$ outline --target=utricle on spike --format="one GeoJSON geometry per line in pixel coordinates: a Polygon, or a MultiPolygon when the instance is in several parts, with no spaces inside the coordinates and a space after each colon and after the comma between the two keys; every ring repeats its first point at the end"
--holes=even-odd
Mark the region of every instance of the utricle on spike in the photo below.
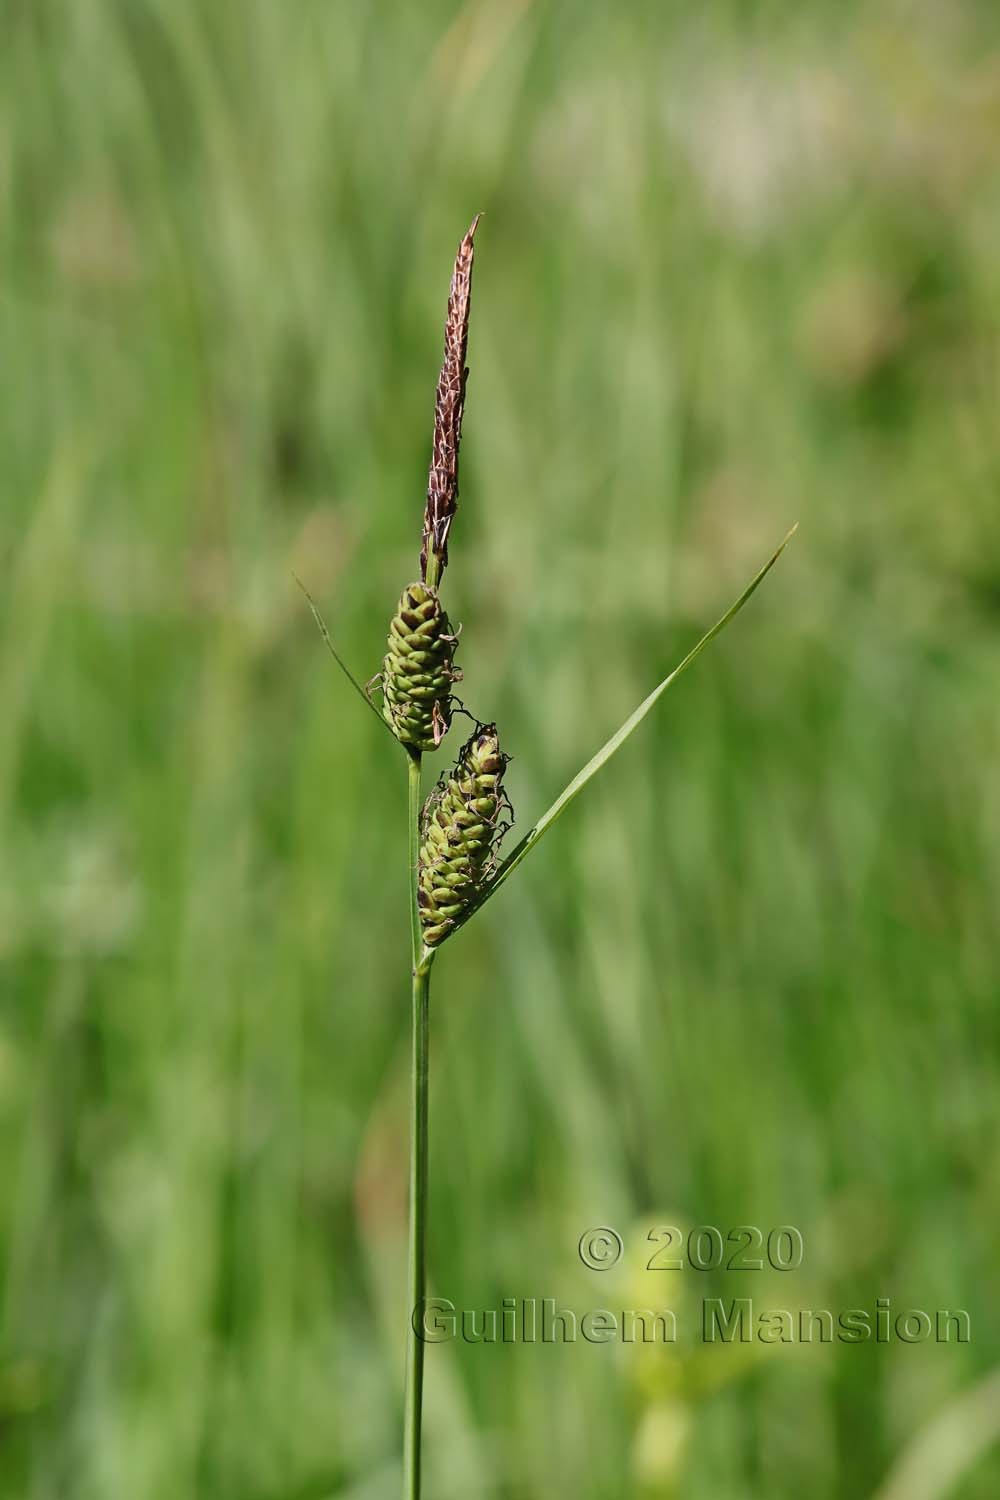
{"type": "Polygon", "coordinates": [[[453,663],[457,639],[435,589],[416,581],[405,588],[389,626],[388,645],[382,668],[383,716],[401,743],[419,752],[437,749],[451,723],[451,687],[462,675],[453,663]]]}
{"type": "Polygon", "coordinates": [[[501,752],[495,724],[480,726],[464,746],[451,773],[444,777],[426,801],[423,813],[419,871],[418,903],[424,943],[430,948],[439,943],[476,902],[493,867],[495,852],[505,830],[503,815],[511,810],[502,782],[508,758],[501,752]]]}

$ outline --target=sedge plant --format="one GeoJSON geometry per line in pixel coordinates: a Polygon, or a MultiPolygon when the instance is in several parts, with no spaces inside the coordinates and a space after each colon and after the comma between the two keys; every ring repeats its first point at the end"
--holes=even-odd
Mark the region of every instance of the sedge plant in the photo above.
{"type": "Polygon", "coordinates": [[[507,759],[495,723],[478,723],[426,799],[421,788],[423,756],[438,752],[452,727],[453,688],[462,676],[454,661],[459,640],[440,597],[451,527],[458,505],[459,456],[467,379],[466,357],[477,215],[458,248],[447,307],[444,358],[437,385],[432,454],[423,524],[418,578],[406,585],[389,625],[387,647],[381,670],[364,688],[340,656],[310,595],[305,595],[327,646],[349,681],[404,750],[408,782],[408,854],[411,944],[412,1045],[408,1243],[408,1323],[404,1409],[404,1500],[417,1500],[421,1492],[421,1425],[425,1342],[414,1332],[425,1300],[428,1159],[429,1004],[431,971],[440,950],[491,899],[594,776],[607,763],[666,692],[745,605],[784,550],[794,527],[736,600],[584,766],[509,853],[501,858],[499,845],[512,823],[512,809],[503,785],[507,759]]]}

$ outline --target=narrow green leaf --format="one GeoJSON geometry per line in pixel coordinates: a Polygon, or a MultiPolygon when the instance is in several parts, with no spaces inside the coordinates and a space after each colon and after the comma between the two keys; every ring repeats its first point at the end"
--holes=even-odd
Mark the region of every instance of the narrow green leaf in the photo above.
{"type": "Polygon", "coordinates": [[[788,533],[779,547],[734,603],[701,639],[680,663],[646,698],[616,732],[567,786],[556,800],[503,861],[481,897],[456,924],[446,941],[496,892],[591,779],[612,757],[631,735],[665,692],[696,659],[707,646],[732,620],[744,606],[776,562],[796,530],[797,524],[788,533]]]}
{"type": "Polygon", "coordinates": [[[365,689],[355,677],[335,647],[325,622],[311,595],[297,575],[292,574],[305,598],[322,637],[331,655],[343,673],[367,706],[375,715],[382,726],[395,741],[395,736],[375,704],[371,699],[365,689]]]}

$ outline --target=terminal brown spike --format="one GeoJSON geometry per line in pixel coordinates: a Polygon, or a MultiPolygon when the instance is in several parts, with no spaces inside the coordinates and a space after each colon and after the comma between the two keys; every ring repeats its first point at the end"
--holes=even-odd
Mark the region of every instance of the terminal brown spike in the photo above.
{"type": "Polygon", "coordinates": [[[421,556],[421,575],[430,586],[437,586],[448,559],[448,532],[457,507],[459,452],[467,376],[466,360],[474,251],[473,240],[480,216],[477,215],[459,246],[450,288],[445,331],[444,357],[436,392],[433,444],[423,528],[421,556]]]}

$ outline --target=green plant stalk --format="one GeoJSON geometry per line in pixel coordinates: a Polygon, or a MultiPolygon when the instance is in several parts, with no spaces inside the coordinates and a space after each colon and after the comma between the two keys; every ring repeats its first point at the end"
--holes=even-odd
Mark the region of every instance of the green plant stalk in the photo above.
{"type": "MultiPolygon", "coordinates": [[[[499,869],[441,942],[429,948],[423,941],[419,901],[419,869],[421,834],[421,753],[407,746],[408,777],[408,848],[411,936],[412,1005],[412,1048],[408,1278],[409,1312],[404,1403],[404,1500],[419,1500],[421,1489],[421,1431],[424,1348],[412,1325],[421,1317],[425,1293],[425,1238],[428,1168],[428,1064],[430,971],[439,948],[490,899],[598,771],[612,758],[668,689],[741,610],[779,558],[796,527],[728,609],[667,677],[663,679],[570,783],[502,863],[499,869]]],[[[303,589],[324,639],[338,665],[389,733],[393,732],[334,647],[319,612],[307,592],[303,589]]],[[[429,559],[429,576],[436,580],[440,575],[440,564],[429,559]]]]}
{"type": "Polygon", "coordinates": [[[411,946],[411,966],[414,974],[418,968],[422,945],[422,933],[419,912],[419,864],[421,833],[420,825],[422,804],[421,795],[421,777],[422,757],[419,751],[407,750],[408,781],[408,852],[411,946]]]}
{"type": "Polygon", "coordinates": [[[412,1038],[408,1252],[408,1321],[404,1408],[404,1500],[419,1500],[421,1489],[421,1430],[424,1362],[424,1342],[414,1332],[414,1321],[420,1318],[425,1295],[426,1273],[426,1230],[428,1163],[428,1088],[430,972],[434,955],[423,948],[418,902],[421,795],[421,754],[408,752],[408,836],[411,922],[412,1038]]]}

